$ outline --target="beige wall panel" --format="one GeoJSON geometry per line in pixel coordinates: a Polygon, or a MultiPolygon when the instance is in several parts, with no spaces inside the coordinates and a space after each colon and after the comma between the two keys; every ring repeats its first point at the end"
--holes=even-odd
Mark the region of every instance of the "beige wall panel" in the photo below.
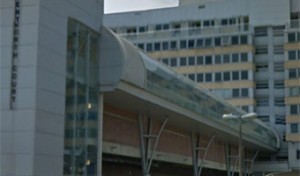
{"type": "Polygon", "coordinates": [[[300,42],[298,43],[285,43],[284,46],[284,50],[296,50],[300,49],[300,42]]]}
{"type": "Polygon", "coordinates": [[[254,52],[254,47],[251,45],[242,45],[240,46],[235,46],[221,47],[194,49],[181,49],[169,51],[162,51],[147,53],[151,56],[155,58],[163,58],[174,57],[178,57],[185,56],[183,57],[189,56],[208,55],[222,54],[229,53],[251,52],[254,52]]]}
{"type": "Polygon", "coordinates": [[[285,87],[289,87],[298,86],[300,85],[300,79],[293,79],[291,80],[285,80],[285,87]]]}
{"type": "Polygon", "coordinates": [[[246,98],[242,99],[230,99],[226,101],[236,106],[252,105],[256,104],[255,103],[255,100],[251,98],[246,98]]]}
{"type": "Polygon", "coordinates": [[[291,116],[287,116],[286,121],[286,123],[299,123],[300,121],[300,115],[289,115],[291,116]]]}
{"type": "Polygon", "coordinates": [[[200,83],[199,85],[204,88],[209,89],[224,89],[241,88],[254,88],[255,84],[253,81],[239,81],[235,82],[229,82],[213,83],[200,83]]]}
{"type": "Polygon", "coordinates": [[[285,99],[285,103],[288,104],[300,104],[300,97],[296,97],[298,96],[294,97],[286,97],[285,99]]]}
{"type": "Polygon", "coordinates": [[[286,69],[291,68],[300,68],[300,60],[296,61],[286,61],[284,66],[286,69]]]}
{"type": "Polygon", "coordinates": [[[298,134],[286,134],[286,141],[295,141],[300,142],[300,133],[298,134]]]}

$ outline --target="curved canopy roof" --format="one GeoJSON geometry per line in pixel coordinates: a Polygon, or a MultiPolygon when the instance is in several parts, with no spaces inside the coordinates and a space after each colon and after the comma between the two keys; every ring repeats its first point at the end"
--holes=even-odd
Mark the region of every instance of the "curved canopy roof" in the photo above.
{"type": "MultiPolygon", "coordinates": [[[[181,127],[190,129],[190,124],[200,124],[195,128],[202,128],[201,132],[205,132],[219,133],[229,138],[238,136],[238,120],[228,120],[222,119],[222,115],[226,113],[231,113],[237,115],[242,115],[246,113],[212,94],[212,93],[202,88],[192,81],[168,67],[161,64],[148,56],[143,52],[124,39],[115,35],[108,29],[103,27],[101,35],[100,52],[100,71],[99,75],[100,91],[109,93],[113,96],[113,92],[122,91],[124,100],[133,102],[133,96],[139,103],[148,102],[147,106],[155,106],[156,111],[160,111],[165,113],[163,109],[168,109],[168,113],[172,113],[174,117],[178,116],[176,123],[177,126],[183,125],[181,127]],[[126,95],[131,93],[132,97],[126,95]]],[[[261,121],[257,120],[243,121],[243,140],[256,147],[260,147],[269,150],[275,150],[279,148],[279,138],[272,128],[265,126],[261,121]]],[[[142,108],[139,109],[136,104],[131,107],[128,102],[122,104],[119,101],[120,106],[131,108],[141,113],[142,108]]],[[[111,95],[110,100],[115,99],[111,95]]],[[[116,101],[111,103],[118,103],[116,101]]]]}

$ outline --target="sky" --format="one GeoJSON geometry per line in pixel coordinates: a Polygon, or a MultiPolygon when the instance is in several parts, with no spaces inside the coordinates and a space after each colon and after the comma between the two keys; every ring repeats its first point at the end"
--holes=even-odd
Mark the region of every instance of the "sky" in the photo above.
{"type": "Polygon", "coordinates": [[[180,0],[105,0],[104,3],[104,12],[107,13],[121,12],[130,11],[143,10],[157,8],[170,7],[177,6],[179,1],[180,0]]]}

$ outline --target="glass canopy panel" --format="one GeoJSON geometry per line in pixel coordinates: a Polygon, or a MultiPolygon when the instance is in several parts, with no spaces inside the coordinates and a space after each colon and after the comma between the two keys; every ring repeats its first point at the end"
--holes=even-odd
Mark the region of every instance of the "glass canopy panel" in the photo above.
{"type": "MultiPolygon", "coordinates": [[[[205,89],[200,88],[197,84],[172,70],[166,67],[155,61],[143,53],[141,51],[140,54],[144,61],[145,67],[147,71],[147,83],[146,90],[168,101],[178,105],[195,113],[210,120],[217,121],[238,130],[238,120],[229,120],[225,122],[222,118],[222,115],[228,113],[239,115],[246,114],[243,111],[233,106],[218,98],[205,89]]],[[[265,126],[254,121],[248,121],[243,123],[243,130],[245,134],[250,136],[261,142],[266,143],[275,147],[277,146],[277,140],[274,132],[265,126]]]]}

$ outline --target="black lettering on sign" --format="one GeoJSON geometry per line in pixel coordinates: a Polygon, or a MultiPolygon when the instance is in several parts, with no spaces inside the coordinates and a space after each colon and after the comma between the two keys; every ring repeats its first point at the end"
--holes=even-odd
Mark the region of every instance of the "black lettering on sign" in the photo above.
{"type": "Polygon", "coordinates": [[[15,108],[17,89],[18,68],[18,59],[19,55],[18,53],[19,43],[20,25],[21,7],[21,5],[20,0],[15,0],[14,17],[13,26],[12,45],[12,57],[11,76],[11,80],[10,99],[10,109],[14,109],[15,108]]]}

